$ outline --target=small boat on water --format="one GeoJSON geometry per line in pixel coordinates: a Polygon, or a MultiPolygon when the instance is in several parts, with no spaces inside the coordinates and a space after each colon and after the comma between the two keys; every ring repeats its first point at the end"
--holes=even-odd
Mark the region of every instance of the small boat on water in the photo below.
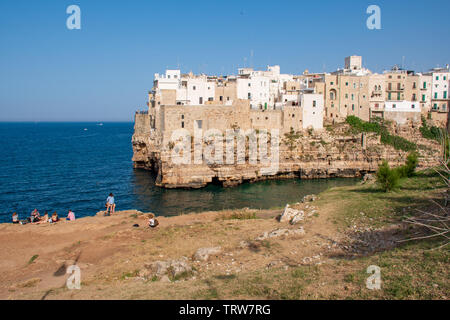
{"type": "Polygon", "coordinates": [[[96,124],[99,126],[103,126],[103,123],[98,123],[100,124],[96,124]]]}
{"type": "Polygon", "coordinates": [[[89,129],[85,128],[84,127],[84,131],[87,131],[89,129]]]}

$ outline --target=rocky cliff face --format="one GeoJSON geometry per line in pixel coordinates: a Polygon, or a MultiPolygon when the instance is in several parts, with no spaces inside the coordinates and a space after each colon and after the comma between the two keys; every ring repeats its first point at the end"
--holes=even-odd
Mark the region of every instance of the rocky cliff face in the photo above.
{"type": "MultiPolygon", "coordinates": [[[[226,186],[233,186],[242,183],[270,179],[296,178],[307,179],[343,177],[361,177],[366,173],[375,172],[382,159],[387,159],[391,166],[397,166],[404,163],[407,153],[380,143],[380,137],[375,134],[351,134],[347,124],[339,124],[320,132],[299,132],[287,134],[280,138],[279,161],[276,171],[267,173],[268,165],[258,162],[250,165],[247,152],[244,164],[208,164],[203,161],[199,164],[174,164],[171,155],[173,145],[164,141],[158,133],[150,129],[149,122],[144,118],[149,115],[140,115],[136,118],[135,131],[132,139],[134,167],[153,171],[157,174],[156,185],[167,188],[201,188],[210,183],[216,183],[226,186]]],[[[392,128],[396,133],[409,139],[416,137],[414,142],[418,143],[421,157],[419,165],[423,168],[438,164],[435,160],[439,147],[437,143],[422,139],[418,128],[409,126],[400,128],[392,128]]],[[[203,143],[202,148],[208,147],[203,143]]],[[[235,160],[239,156],[235,153],[235,160]]],[[[191,156],[193,158],[193,150],[191,156]]]]}

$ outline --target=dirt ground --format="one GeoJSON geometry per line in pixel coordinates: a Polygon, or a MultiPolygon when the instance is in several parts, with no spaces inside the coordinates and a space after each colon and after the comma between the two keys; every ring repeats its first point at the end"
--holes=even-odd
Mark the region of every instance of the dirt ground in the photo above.
{"type": "MultiPolygon", "coordinates": [[[[359,238],[349,239],[349,232],[358,227],[352,222],[347,225],[337,220],[336,214],[349,211],[348,206],[362,201],[343,197],[354,187],[336,188],[319,195],[319,199],[313,202],[291,204],[293,208],[312,213],[298,224],[281,223],[276,219],[284,210],[258,210],[248,209],[183,215],[172,217],[158,217],[160,224],[156,229],[147,228],[145,215],[135,210],[116,212],[114,216],[105,217],[101,215],[79,219],[73,222],[60,222],[56,224],[24,225],[0,224],[0,299],[249,299],[279,298],[283,299],[360,298],[373,298],[364,286],[365,270],[373,261],[383,263],[396,272],[398,255],[386,257],[373,253],[392,250],[400,227],[394,223],[377,233],[377,239],[369,238],[370,245],[367,251],[356,249],[355,243],[365,242],[364,231],[371,231],[373,237],[373,229],[363,229],[358,231],[359,238]],[[191,276],[169,282],[141,277],[141,273],[147,263],[177,259],[185,257],[196,272],[191,276]],[[66,268],[74,263],[81,269],[81,290],[66,288],[66,268]],[[301,226],[306,233],[254,241],[263,234],[278,229],[298,230],[301,226]],[[191,258],[198,248],[222,247],[221,253],[212,256],[206,261],[197,261],[191,258]]],[[[433,277],[432,298],[446,298],[447,290],[446,283],[436,282],[433,277]]]]}

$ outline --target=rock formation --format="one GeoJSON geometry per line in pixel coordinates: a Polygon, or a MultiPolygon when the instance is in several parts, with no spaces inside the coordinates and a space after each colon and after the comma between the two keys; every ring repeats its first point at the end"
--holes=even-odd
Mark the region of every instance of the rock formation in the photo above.
{"type": "MultiPolygon", "coordinates": [[[[315,132],[313,130],[280,136],[279,153],[279,160],[277,168],[274,172],[267,173],[268,165],[258,161],[253,164],[249,162],[248,141],[246,144],[245,163],[224,164],[210,163],[203,161],[199,164],[174,164],[171,156],[174,145],[166,142],[157,131],[151,129],[147,114],[136,114],[135,131],[132,139],[134,167],[153,171],[156,175],[156,186],[168,188],[200,188],[212,183],[216,183],[226,186],[234,186],[246,182],[252,182],[269,179],[278,179],[293,178],[308,179],[346,177],[362,177],[366,174],[376,172],[378,166],[382,159],[386,159],[392,167],[403,164],[407,156],[407,152],[397,150],[380,142],[380,136],[374,133],[354,134],[345,123],[331,126],[326,130],[315,132]]],[[[419,146],[420,157],[419,166],[423,168],[436,165],[436,153],[439,148],[438,143],[422,138],[417,126],[410,125],[396,126],[390,129],[393,133],[413,141],[419,146]]],[[[195,143],[191,141],[191,159],[194,159],[195,143]]],[[[234,152],[234,160],[244,156],[234,152]]],[[[200,146],[203,150],[208,147],[208,143],[204,143],[200,146]]]]}

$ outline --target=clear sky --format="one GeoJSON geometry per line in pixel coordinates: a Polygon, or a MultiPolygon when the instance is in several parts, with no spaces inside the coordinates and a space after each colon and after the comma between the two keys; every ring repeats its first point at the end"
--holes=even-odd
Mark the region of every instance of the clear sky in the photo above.
{"type": "Polygon", "coordinates": [[[216,0],[202,1],[169,1],[131,0],[127,1],[77,0],[0,0],[0,121],[132,121],[136,109],[144,109],[148,90],[152,88],[153,74],[180,66],[182,72],[217,74],[233,74],[238,67],[249,66],[264,68],[269,64],[280,64],[282,73],[302,73],[306,68],[312,72],[333,71],[343,66],[345,56],[354,54],[362,55],[364,66],[376,72],[381,72],[395,64],[419,71],[450,63],[449,18],[450,0],[380,0],[250,1],[216,0]],[[66,8],[74,3],[81,8],[81,30],[68,30],[66,8]],[[381,30],[368,30],[366,9],[373,3],[381,8],[381,30]]]}

